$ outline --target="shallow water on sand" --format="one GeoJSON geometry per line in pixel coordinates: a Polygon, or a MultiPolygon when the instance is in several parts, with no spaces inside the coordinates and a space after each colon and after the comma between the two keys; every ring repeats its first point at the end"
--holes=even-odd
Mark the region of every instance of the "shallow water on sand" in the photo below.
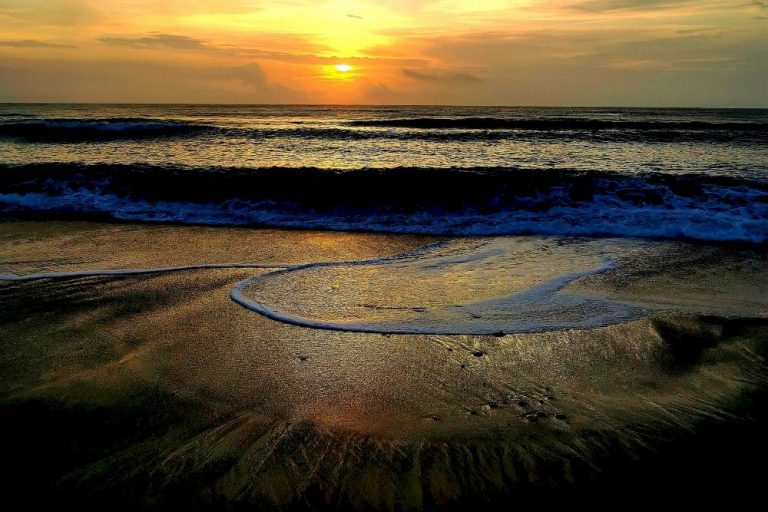
{"type": "Polygon", "coordinates": [[[232,296],[248,308],[279,320],[304,326],[352,331],[391,333],[458,334],[487,334],[509,332],[529,332],[576,327],[587,328],[637,317],[641,310],[612,301],[582,295],[559,293],[568,283],[586,275],[606,270],[612,264],[607,253],[609,248],[595,244],[536,238],[501,238],[454,240],[395,258],[348,264],[311,266],[277,272],[255,278],[239,285],[232,296]]]}
{"type": "MultiPolygon", "coordinates": [[[[633,240],[601,240],[525,237],[452,240],[397,257],[351,263],[310,265],[273,272],[242,282],[233,292],[233,299],[250,309],[280,321],[308,327],[361,332],[431,334],[496,334],[591,328],[623,322],[659,311],[690,313],[759,315],[768,311],[768,301],[759,291],[765,288],[765,275],[758,268],[738,274],[730,288],[719,287],[703,294],[696,303],[688,294],[686,303],[625,296],[619,298],[605,290],[568,286],[583,279],[611,272],[616,275],[624,275],[628,266],[644,265],[643,273],[659,273],[660,252],[671,256],[669,245],[633,240]]],[[[665,261],[667,268],[674,257],[665,261]]]]}

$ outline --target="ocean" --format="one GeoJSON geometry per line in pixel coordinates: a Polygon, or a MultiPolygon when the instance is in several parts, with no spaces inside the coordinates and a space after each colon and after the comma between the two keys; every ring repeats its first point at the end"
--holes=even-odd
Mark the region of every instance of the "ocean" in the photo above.
{"type": "Polygon", "coordinates": [[[218,225],[243,225],[441,235],[549,235],[678,239],[762,244],[768,240],[768,110],[385,106],[120,105],[32,105],[0,104],[0,212],[6,215],[119,220],[218,225]]]}

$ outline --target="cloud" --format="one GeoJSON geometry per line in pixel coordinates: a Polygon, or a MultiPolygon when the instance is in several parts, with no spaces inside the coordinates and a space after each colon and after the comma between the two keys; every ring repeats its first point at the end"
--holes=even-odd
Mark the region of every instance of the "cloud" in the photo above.
{"type": "Polygon", "coordinates": [[[379,82],[369,82],[364,85],[363,90],[364,96],[369,100],[376,103],[403,103],[404,95],[398,91],[393,89],[387,85],[379,82]]]}
{"type": "Polygon", "coordinates": [[[266,74],[261,65],[255,62],[239,66],[229,67],[214,70],[207,75],[214,80],[234,81],[251,91],[256,97],[263,98],[269,98],[273,101],[284,102],[293,102],[304,100],[304,95],[295,89],[278,84],[269,81],[266,74]]]}
{"type": "Polygon", "coordinates": [[[192,37],[178,35],[158,33],[142,37],[101,37],[97,39],[99,42],[110,45],[123,47],[144,49],[161,48],[183,50],[203,50],[207,51],[216,49],[203,41],[192,37]]]}
{"type": "Polygon", "coordinates": [[[612,35],[599,32],[591,32],[564,30],[542,30],[525,33],[514,33],[502,31],[469,33],[451,37],[434,37],[421,40],[422,52],[447,67],[462,68],[509,69],[525,64],[542,64],[558,62],[562,65],[576,57],[593,52],[595,48],[607,42],[612,35]]]}
{"type": "Polygon", "coordinates": [[[461,84],[482,82],[482,79],[474,75],[461,72],[447,71],[417,70],[406,68],[402,68],[402,73],[405,77],[416,80],[426,82],[448,82],[461,84]]]}
{"type": "Polygon", "coordinates": [[[268,85],[266,75],[260,65],[256,63],[250,63],[242,66],[233,67],[222,70],[215,75],[222,78],[235,80],[249,87],[256,89],[265,89],[268,85]]]}
{"type": "Polygon", "coordinates": [[[69,45],[52,43],[31,39],[25,39],[23,40],[0,40],[0,46],[6,47],[25,48],[75,48],[75,46],[69,45]]]}
{"type": "MultiPolygon", "coordinates": [[[[201,39],[182,35],[159,33],[152,33],[146,36],[136,37],[120,37],[106,36],[97,38],[98,42],[112,46],[142,50],[146,49],[165,50],[194,51],[254,59],[266,59],[291,63],[318,64],[334,64],[341,60],[354,64],[362,65],[367,64],[387,64],[404,66],[422,66],[427,64],[426,60],[411,58],[406,59],[379,57],[372,57],[360,56],[354,57],[318,55],[314,53],[270,50],[245,46],[225,45],[216,45],[201,39]]],[[[328,51],[320,45],[310,43],[295,35],[261,34],[261,38],[267,40],[288,40],[298,46],[318,51],[328,51]]]]}
{"type": "Polygon", "coordinates": [[[629,30],[612,27],[581,25],[567,28],[517,32],[510,31],[480,32],[412,39],[411,44],[432,60],[433,68],[405,67],[402,74],[413,81],[415,91],[425,91],[417,85],[424,82],[435,95],[435,88],[440,87],[440,97],[456,92],[459,101],[466,102],[470,95],[449,81],[436,79],[432,69],[470,70],[484,79],[472,88],[471,101],[491,104],[566,105],[630,104],[635,105],[700,105],[743,106],[767,105],[768,97],[760,84],[768,81],[765,36],[757,31],[733,32],[724,27],[696,32],[686,30],[696,27],[697,19],[686,24],[674,23],[664,27],[650,26],[629,30]]]}
{"type": "Polygon", "coordinates": [[[151,0],[112,1],[96,0],[0,0],[0,64],[6,68],[0,96],[41,100],[225,102],[288,102],[305,90],[307,101],[535,104],[765,105],[768,0],[533,0],[519,1],[419,0],[357,1],[263,0],[165,0],[161,9],[151,0]],[[329,81],[322,70],[341,62],[355,67],[355,80],[329,81]],[[72,44],[80,50],[62,50],[72,44]]]}
{"type": "Polygon", "coordinates": [[[694,27],[696,28],[680,29],[676,30],[675,33],[680,34],[695,34],[717,30],[717,27],[694,27]]]}
{"type": "MultiPolygon", "coordinates": [[[[265,58],[286,61],[301,61],[315,56],[314,54],[294,53],[231,45],[217,45],[205,40],[184,35],[163,33],[150,33],[149,35],[138,37],[128,37],[106,36],[97,38],[98,42],[112,46],[134,49],[151,49],[170,50],[193,51],[209,53],[215,53],[254,58],[265,58]]],[[[299,37],[285,35],[279,36],[272,34],[261,34],[262,38],[268,41],[278,39],[282,42],[286,41],[302,47],[311,47],[310,43],[299,37]]]]}
{"type": "Polygon", "coordinates": [[[260,49],[244,48],[232,48],[230,51],[241,56],[255,58],[272,60],[292,63],[315,64],[327,65],[339,63],[341,61],[351,64],[362,65],[384,64],[405,66],[421,66],[429,64],[425,59],[413,58],[394,58],[370,56],[358,56],[354,57],[338,56],[333,55],[329,56],[324,56],[311,53],[302,53],[280,52],[260,49]]]}
{"type": "Polygon", "coordinates": [[[702,4],[701,0],[585,0],[569,5],[569,8],[573,10],[593,12],[622,11],[647,11],[674,8],[686,5],[697,4],[702,4]]]}
{"type": "Polygon", "coordinates": [[[238,66],[201,65],[184,62],[148,62],[101,60],[66,61],[50,59],[35,61],[19,57],[4,60],[0,68],[0,102],[34,102],[47,101],[62,102],[195,103],[288,103],[305,102],[306,98],[301,92],[270,81],[263,69],[255,63],[238,66]]]}

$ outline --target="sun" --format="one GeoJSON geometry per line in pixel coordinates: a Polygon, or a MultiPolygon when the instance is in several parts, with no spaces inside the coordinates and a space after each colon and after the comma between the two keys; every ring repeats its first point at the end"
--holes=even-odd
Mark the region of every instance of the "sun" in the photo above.
{"type": "Polygon", "coordinates": [[[327,80],[335,81],[339,83],[351,83],[360,77],[360,73],[363,68],[343,63],[337,64],[327,64],[322,66],[322,77],[327,80]]]}

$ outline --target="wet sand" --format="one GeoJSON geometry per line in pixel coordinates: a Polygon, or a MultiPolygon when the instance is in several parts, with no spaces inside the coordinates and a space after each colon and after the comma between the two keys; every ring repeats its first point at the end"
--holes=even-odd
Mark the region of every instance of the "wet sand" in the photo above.
{"type": "MultiPolygon", "coordinates": [[[[0,440],[3,456],[1,481],[6,499],[67,509],[150,510],[305,509],[335,510],[508,509],[522,505],[604,506],[724,503],[732,507],[760,496],[768,420],[765,355],[768,341],[766,255],[762,249],[656,242],[643,245],[614,270],[572,282],[572,288],[634,301],[673,304],[677,310],[592,329],[504,335],[387,335],[318,330],[272,321],[229,300],[234,285],[268,269],[203,269],[144,275],[88,277],[0,283],[0,440]]],[[[375,258],[402,253],[439,241],[435,238],[341,233],[64,222],[5,222],[0,223],[0,273],[26,274],[240,262],[274,265],[375,258]]]]}

